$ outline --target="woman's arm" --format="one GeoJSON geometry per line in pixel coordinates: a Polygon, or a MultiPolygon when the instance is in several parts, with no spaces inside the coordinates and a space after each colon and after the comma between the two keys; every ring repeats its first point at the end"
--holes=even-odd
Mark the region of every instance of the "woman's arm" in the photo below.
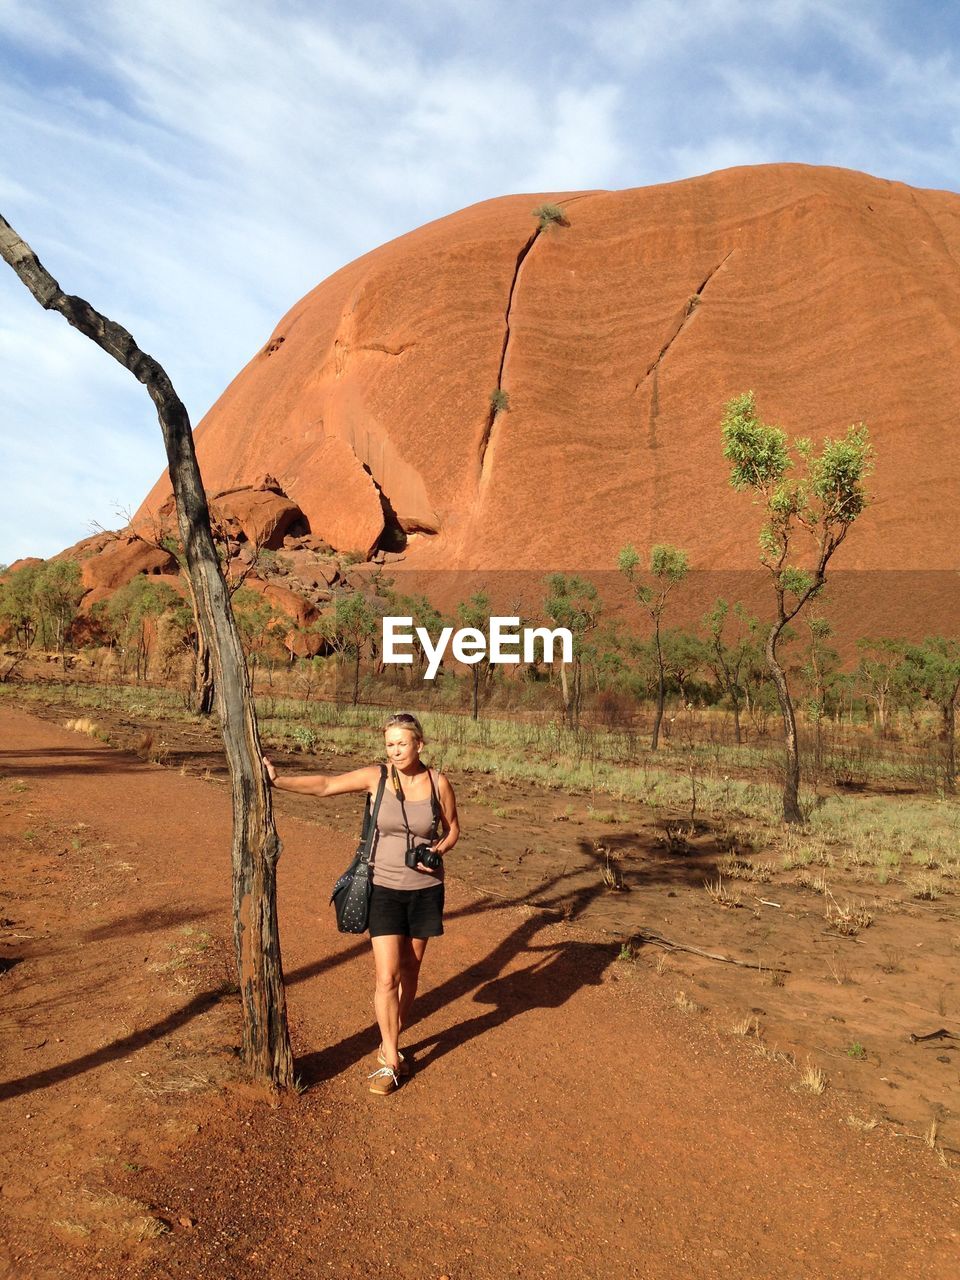
{"type": "Polygon", "coordinates": [[[318,774],[308,775],[281,776],[267,757],[262,756],[263,765],[271,786],[277,789],[322,797],[355,792],[374,791],[379,783],[380,773],[379,766],[374,765],[338,775],[328,776],[318,774]]]}
{"type": "Polygon", "coordinates": [[[444,775],[440,774],[437,780],[444,836],[433,845],[437,851],[444,854],[454,847],[460,836],[460,828],[457,811],[455,795],[452,786],[444,775]]]}

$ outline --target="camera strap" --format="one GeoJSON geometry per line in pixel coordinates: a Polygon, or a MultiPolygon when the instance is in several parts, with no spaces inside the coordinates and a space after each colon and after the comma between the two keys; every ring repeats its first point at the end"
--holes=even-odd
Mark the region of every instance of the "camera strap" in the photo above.
{"type": "MultiPolygon", "coordinates": [[[[391,765],[391,782],[400,805],[405,829],[406,841],[406,847],[408,851],[413,847],[414,838],[410,829],[405,807],[405,797],[397,768],[391,765]]],[[[427,767],[428,778],[431,792],[431,807],[433,822],[433,840],[436,836],[442,815],[442,811],[433,777],[433,770],[427,767]]]]}

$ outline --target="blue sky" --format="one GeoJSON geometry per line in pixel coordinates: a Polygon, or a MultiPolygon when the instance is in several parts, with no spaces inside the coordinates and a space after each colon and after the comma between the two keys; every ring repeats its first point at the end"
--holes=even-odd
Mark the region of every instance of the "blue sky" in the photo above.
{"type": "MultiPolygon", "coordinates": [[[[196,423],[296,299],[339,266],[396,235],[476,201],[511,192],[643,186],[739,164],[791,161],[840,165],[921,186],[957,189],[960,133],[960,8],[954,2],[834,0],[555,0],[395,0],[390,4],[231,0],[108,0],[64,5],[56,0],[0,0],[0,209],[64,286],[128,327],[142,346],[165,365],[196,423]]],[[[143,388],[59,317],[44,314],[4,264],[0,264],[0,443],[6,480],[0,512],[0,564],[28,554],[48,556],[135,508],[165,465],[158,424],[143,388]]]]}

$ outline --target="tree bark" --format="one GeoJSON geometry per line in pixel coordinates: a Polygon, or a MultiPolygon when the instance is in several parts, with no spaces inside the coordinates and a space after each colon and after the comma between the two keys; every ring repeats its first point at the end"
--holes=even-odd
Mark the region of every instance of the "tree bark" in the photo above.
{"type": "Polygon", "coordinates": [[[197,646],[194,668],[194,679],[191,704],[191,708],[195,715],[209,716],[212,712],[215,704],[215,690],[210,651],[205,639],[203,628],[198,621],[197,646]]]}
{"type": "Polygon", "coordinates": [[[243,1012],[243,1057],[254,1078],[282,1089],[293,1084],[293,1062],[288,1032],[276,908],[276,864],[281,848],[273,821],[271,799],[261,762],[261,749],[246,667],[224,580],[211,535],[208,506],[196,458],[188,414],[161,365],[140,350],[130,334],[78,297],[66,295],[29,247],[0,216],[0,254],[46,310],[54,310],[130,371],[146,388],[155,405],[163,436],[176,503],[179,531],[213,667],[219,713],[230,774],[233,806],[233,838],[232,843],[234,936],[243,1012]]]}
{"type": "Polygon", "coordinates": [[[570,688],[565,663],[560,663],[560,673],[561,691],[564,713],[564,720],[567,728],[572,728],[572,705],[570,688]]]}
{"type": "Polygon", "coordinates": [[[740,709],[739,700],[734,696],[732,700],[733,719],[734,723],[735,743],[738,746],[742,745],[742,732],[740,716],[740,709]]]}
{"type": "Polygon", "coordinates": [[[651,741],[651,750],[658,750],[660,730],[664,712],[665,702],[665,686],[664,667],[660,637],[659,618],[655,618],[655,644],[658,670],[657,701],[651,741]]]}
{"type": "Polygon", "coordinates": [[[792,824],[802,824],[804,820],[799,801],[800,769],[796,721],[785,672],[779,662],[776,651],[776,645],[783,627],[783,623],[775,623],[771,629],[766,644],[766,657],[776,690],[784,725],[786,754],[783,795],[783,821],[792,824]]]}
{"type": "Polygon", "coordinates": [[[955,688],[953,696],[942,708],[943,724],[945,744],[945,767],[944,788],[947,793],[952,794],[956,793],[956,745],[955,720],[957,693],[955,688]]]}

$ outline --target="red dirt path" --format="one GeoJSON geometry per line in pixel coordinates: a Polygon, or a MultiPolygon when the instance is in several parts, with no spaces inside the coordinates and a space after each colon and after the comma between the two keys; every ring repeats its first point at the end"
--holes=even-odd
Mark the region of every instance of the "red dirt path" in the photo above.
{"type": "Polygon", "coordinates": [[[4,871],[2,958],[19,960],[2,974],[1,1276],[233,1277],[394,1276],[485,1280],[492,1276],[781,1277],[946,1277],[958,1274],[957,1180],[920,1149],[897,1143],[888,1132],[852,1132],[836,1099],[796,1093],[794,1076],[676,1010],[635,969],[617,964],[611,945],[522,905],[492,904],[450,881],[447,935],[428,952],[419,1020],[406,1038],[417,1072],[395,1097],[376,1100],[365,1089],[378,1038],[371,1024],[371,968],[366,945],[337,935],[325,906],[329,886],[349,852],[349,840],[279,812],[281,921],[293,1037],[306,1093],[273,1109],[237,1084],[229,1048],[238,1038],[236,997],[216,995],[229,933],[228,799],[224,787],[175,774],[16,711],[0,709],[0,854],[4,871]],[[138,1243],[137,1212],[172,1229],[138,1243]],[[195,1093],[174,1091],[200,1076],[222,1086],[195,1093]]]}

